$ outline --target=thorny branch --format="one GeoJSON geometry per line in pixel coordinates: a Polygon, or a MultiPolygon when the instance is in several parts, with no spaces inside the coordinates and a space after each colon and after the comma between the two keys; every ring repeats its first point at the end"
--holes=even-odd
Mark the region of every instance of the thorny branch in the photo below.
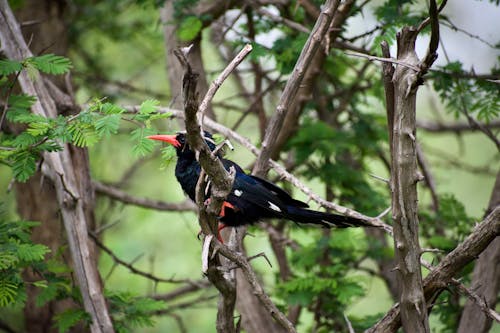
{"type": "MultiPolygon", "coordinates": [[[[185,121],[188,141],[191,148],[195,151],[202,168],[208,175],[212,183],[212,198],[210,205],[217,199],[219,206],[208,210],[211,214],[206,214],[203,206],[205,186],[200,186],[204,181],[203,172],[200,176],[197,187],[197,203],[200,208],[200,223],[204,232],[213,229],[207,226],[213,223],[210,219],[217,222],[215,214],[220,210],[222,202],[231,189],[233,180],[231,174],[226,171],[215,154],[212,154],[201,135],[200,126],[197,117],[198,110],[196,88],[196,75],[190,70],[189,62],[180,60],[184,63],[186,73],[183,80],[184,91],[185,121]],[[215,192],[218,197],[214,197],[215,192]]],[[[218,332],[234,332],[233,316],[235,295],[234,279],[232,282],[217,266],[221,262],[215,257],[209,261],[207,273],[208,277],[221,293],[218,315],[217,328],[218,332]]],[[[274,318],[291,332],[295,332],[294,327],[269,299],[265,293],[250,265],[242,255],[219,243],[222,248],[217,250],[229,259],[235,262],[243,269],[248,280],[256,290],[260,290],[260,299],[266,307],[272,308],[272,314],[274,318]]],[[[182,58],[183,54],[177,52],[177,57],[182,58]]]]}
{"type": "MultiPolygon", "coordinates": [[[[470,235],[451,252],[444,257],[438,265],[427,275],[423,281],[424,295],[427,302],[433,300],[437,294],[447,287],[453,277],[459,272],[468,264],[477,258],[480,253],[500,234],[500,206],[494,209],[485,219],[476,226],[470,235]]],[[[400,308],[398,303],[390,309],[382,319],[364,333],[369,333],[396,332],[401,325],[400,308]]]]}

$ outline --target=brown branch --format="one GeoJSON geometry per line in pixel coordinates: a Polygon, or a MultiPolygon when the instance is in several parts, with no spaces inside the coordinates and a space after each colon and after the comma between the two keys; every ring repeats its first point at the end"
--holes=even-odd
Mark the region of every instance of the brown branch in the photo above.
{"type": "Polygon", "coordinates": [[[236,67],[239,65],[252,50],[252,46],[250,44],[246,44],[233,60],[231,62],[220,74],[211,84],[199,107],[198,111],[201,116],[201,123],[203,126],[203,119],[205,112],[209,105],[209,104],[222,84],[236,67]]]}
{"type": "MultiPolygon", "coordinates": [[[[482,299],[491,307],[495,307],[497,301],[498,293],[500,289],[500,265],[491,263],[500,263],[500,237],[496,237],[479,257],[478,261],[475,263],[472,278],[471,289],[480,294],[482,299]]],[[[493,322],[485,316],[482,316],[479,309],[476,305],[477,302],[467,301],[464,306],[457,331],[459,333],[466,333],[472,331],[479,333],[485,333],[489,332],[493,322]]],[[[486,215],[495,207],[500,206],[500,171],[498,171],[489,202],[486,215]]]]}
{"type": "Polygon", "coordinates": [[[141,207],[153,209],[161,211],[197,211],[196,205],[191,202],[193,201],[187,200],[181,203],[170,203],[163,201],[150,199],[141,197],[137,197],[129,194],[123,191],[116,187],[96,181],[92,182],[96,192],[122,202],[126,204],[129,204],[141,207]]]}
{"type": "Polygon", "coordinates": [[[276,306],[265,292],[259,281],[259,280],[253,269],[245,256],[240,253],[234,251],[213,238],[212,245],[218,252],[238,265],[241,269],[247,280],[253,288],[254,294],[258,297],[262,304],[278,323],[288,331],[292,333],[297,331],[288,319],[276,306]]]}
{"type": "Polygon", "coordinates": [[[121,259],[109,248],[102,243],[99,239],[97,235],[89,231],[88,234],[98,247],[108,254],[116,264],[120,265],[129,269],[131,273],[144,277],[157,283],[187,283],[194,286],[198,286],[199,282],[188,280],[190,279],[175,279],[161,278],[154,275],[150,273],[145,272],[134,267],[133,263],[129,263],[121,259]]]}
{"type": "MultiPolygon", "coordinates": [[[[429,332],[427,309],[422,287],[422,277],[420,263],[420,249],[418,233],[418,205],[417,184],[419,177],[417,167],[416,138],[416,94],[419,83],[419,73],[405,66],[396,66],[393,77],[394,91],[394,117],[391,147],[391,174],[392,212],[394,223],[394,247],[396,262],[396,269],[400,290],[400,303],[403,328],[406,332],[423,333],[429,332]]],[[[397,34],[397,59],[418,67],[419,61],[415,51],[416,29],[409,27],[405,27],[397,34]]]]}
{"type": "MultiPolygon", "coordinates": [[[[107,308],[97,268],[91,256],[90,242],[87,232],[87,225],[91,224],[85,210],[85,189],[80,188],[79,178],[72,168],[72,159],[68,148],[56,153],[45,153],[42,168],[42,173],[52,180],[55,186],[59,207],[66,232],[76,277],[82,297],[85,310],[89,313],[91,320],[90,328],[92,332],[115,332],[107,308]]],[[[6,0],[0,0],[0,42],[3,51],[8,58],[20,61],[33,55],[24,40],[18,24],[6,0]]],[[[48,118],[57,118],[56,102],[50,94],[43,80],[31,80],[25,70],[19,76],[19,83],[24,93],[36,97],[37,101],[32,107],[32,113],[48,118]]]]}
{"type": "MultiPolygon", "coordinates": [[[[500,206],[494,209],[484,220],[475,227],[471,234],[441,261],[426,277],[423,281],[423,286],[425,298],[428,302],[434,299],[436,294],[446,288],[451,279],[463,269],[468,264],[477,258],[486,248],[500,233],[500,206]]],[[[396,332],[401,325],[400,308],[399,304],[395,304],[383,318],[372,327],[365,332],[367,333],[379,333],[396,332]]]]}
{"type": "Polygon", "coordinates": [[[500,323],[500,314],[489,307],[485,300],[476,293],[471,290],[467,288],[459,281],[455,279],[452,279],[451,284],[456,286],[459,291],[463,294],[467,296],[484,314],[492,320],[497,321],[495,322],[500,323]]]}
{"type": "MultiPolygon", "coordinates": [[[[439,122],[435,122],[424,120],[417,120],[417,127],[424,130],[428,132],[437,133],[441,133],[445,134],[448,132],[460,133],[466,131],[476,131],[480,129],[473,126],[468,122],[443,123],[439,122]]],[[[493,119],[488,123],[482,123],[481,126],[485,128],[494,129],[500,128],[500,120],[493,119]]]]}
{"type": "Polygon", "coordinates": [[[158,300],[167,301],[171,301],[175,299],[197,291],[203,289],[205,289],[211,286],[211,284],[208,280],[204,279],[203,280],[193,281],[189,281],[186,285],[173,290],[163,294],[158,294],[151,296],[153,299],[158,300]]]}
{"type": "Polygon", "coordinates": [[[309,65],[314,56],[318,51],[322,41],[328,33],[330,25],[333,19],[333,16],[339,4],[339,0],[327,0],[323,7],[321,12],[311,33],[303,48],[290,77],[284,89],[277,107],[267,127],[261,151],[257,158],[253,171],[254,175],[263,176],[269,168],[269,162],[274,145],[277,139],[287,113],[293,102],[309,65]]]}

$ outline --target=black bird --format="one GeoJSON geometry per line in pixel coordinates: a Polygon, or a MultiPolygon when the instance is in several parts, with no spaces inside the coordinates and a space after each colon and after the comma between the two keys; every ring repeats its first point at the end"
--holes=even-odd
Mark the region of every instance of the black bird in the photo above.
{"type": "MultiPolygon", "coordinates": [[[[232,190],[223,204],[219,218],[223,225],[219,226],[219,230],[227,226],[235,227],[248,224],[252,224],[262,219],[274,218],[287,219],[299,223],[320,225],[327,228],[334,227],[338,228],[369,226],[365,221],[351,217],[310,210],[307,204],[301,201],[293,199],[288,193],[271,182],[255,176],[246,174],[241,167],[231,160],[220,158],[227,171],[232,165],[236,171],[232,190]]],[[[195,201],[196,184],[200,174],[201,167],[195,157],[195,153],[190,149],[184,133],[179,133],[175,135],[156,135],[148,136],[149,139],[167,142],[175,147],[178,158],[175,170],[175,174],[178,181],[191,200],[195,201]]],[[[205,132],[205,140],[212,151],[216,148],[215,144],[210,133],[205,132]]]]}

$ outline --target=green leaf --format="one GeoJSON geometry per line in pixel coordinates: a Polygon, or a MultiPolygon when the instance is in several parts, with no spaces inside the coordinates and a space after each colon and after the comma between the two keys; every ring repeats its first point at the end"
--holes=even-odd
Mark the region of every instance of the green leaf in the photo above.
{"type": "Polygon", "coordinates": [[[69,71],[72,66],[71,61],[67,58],[59,56],[52,54],[45,54],[45,55],[29,58],[28,61],[34,65],[34,67],[43,72],[49,74],[53,74],[57,75],[59,74],[63,74],[69,71]]]}
{"type": "Polygon", "coordinates": [[[202,28],[202,22],[198,17],[194,16],[187,16],[181,23],[178,30],[177,29],[177,34],[178,38],[182,41],[188,41],[192,40],[198,35],[202,28]]]}
{"type": "Polygon", "coordinates": [[[137,128],[131,132],[131,139],[137,143],[133,146],[133,151],[135,155],[143,156],[152,152],[154,148],[155,144],[152,140],[146,138],[146,136],[154,134],[156,132],[152,129],[146,128],[137,128]]]}
{"type": "Polygon", "coordinates": [[[13,176],[17,181],[22,182],[26,181],[35,173],[36,169],[36,155],[28,151],[22,151],[15,154],[13,158],[12,167],[13,176]]]}
{"type": "Polygon", "coordinates": [[[90,147],[99,141],[99,136],[95,128],[90,124],[84,122],[80,122],[76,121],[76,122],[70,124],[68,130],[72,136],[72,143],[79,147],[90,147]]]}
{"type": "Polygon", "coordinates": [[[68,309],[63,312],[58,314],[54,317],[56,321],[56,325],[58,328],[59,333],[63,333],[68,331],[72,327],[82,320],[87,319],[87,314],[84,310],[80,309],[68,309]]]}
{"type": "Polygon", "coordinates": [[[139,114],[149,114],[155,112],[158,108],[160,104],[159,100],[151,99],[150,100],[146,100],[142,103],[141,104],[139,110],[139,114]]]}
{"type": "Polygon", "coordinates": [[[31,106],[36,102],[36,97],[23,94],[19,95],[10,95],[8,102],[9,107],[6,116],[9,121],[14,122],[25,123],[29,122],[34,121],[42,117],[32,114],[30,111],[31,106]]]}
{"type": "Polygon", "coordinates": [[[0,60],[0,75],[8,75],[21,71],[23,67],[21,63],[16,61],[7,59],[8,60],[0,60]]]}
{"type": "Polygon", "coordinates": [[[19,244],[17,248],[17,253],[20,260],[27,262],[31,262],[40,261],[44,259],[46,253],[50,252],[49,248],[44,245],[40,244],[19,244]]]}
{"type": "Polygon", "coordinates": [[[0,255],[0,270],[4,270],[10,268],[15,265],[19,262],[19,258],[14,254],[10,252],[1,252],[0,255]]]}
{"type": "Polygon", "coordinates": [[[114,104],[107,102],[103,104],[102,104],[100,109],[102,113],[110,115],[113,114],[120,114],[126,111],[125,110],[125,109],[115,104],[114,104]]]}
{"type": "Polygon", "coordinates": [[[0,277],[0,307],[2,307],[15,302],[15,298],[17,294],[18,284],[9,280],[8,279],[8,278],[4,276],[5,277],[0,277]]]}
{"type": "Polygon", "coordinates": [[[44,119],[46,121],[40,122],[34,122],[30,123],[28,128],[27,131],[28,133],[34,136],[40,136],[46,134],[51,127],[50,123],[44,119]]]}
{"type": "Polygon", "coordinates": [[[51,282],[37,294],[35,301],[36,306],[40,307],[53,300],[57,298],[58,292],[58,287],[57,283],[53,283],[51,282]]]}
{"type": "Polygon", "coordinates": [[[95,127],[97,131],[100,136],[108,136],[111,134],[115,134],[118,130],[120,125],[120,121],[121,119],[120,114],[110,114],[108,115],[98,119],[95,123],[95,127]]]}

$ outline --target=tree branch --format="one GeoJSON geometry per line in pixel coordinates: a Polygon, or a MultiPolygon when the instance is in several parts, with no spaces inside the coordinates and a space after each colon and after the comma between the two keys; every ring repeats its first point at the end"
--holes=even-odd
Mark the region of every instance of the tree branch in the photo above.
{"type": "MultiPolygon", "coordinates": [[[[481,129],[479,127],[471,126],[470,122],[463,122],[447,123],[433,122],[425,120],[417,120],[417,127],[424,130],[428,132],[437,133],[441,133],[445,134],[448,132],[454,132],[458,134],[465,131],[476,131],[481,129]]],[[[500,128],[500,120],[493,119],[488,123],[482,123],[481,127],[492,129],[496,129],[500,128]]]]}
{"type": "Polygon", "coordinates": [[[153,209],[161,211],[197,211],[196,205],[191,202],[193,201],[187,200],[181,203],[168,203],[168,202],[133,196],[125,192],[114,186],[97,181],[93,181],[92,183],[96,192],[122,202],[126,204],[129,204],[141,207],[153,209]]]}
{"type": "Polygon", "coordinates": [[[335,12],[339,4],[339,0],[327,0],[323,7],[321,12],[311,33],[303,48],[290,77],[284,89],[277,107],[267,127],[261,151],[257,158],[253,171],[254,175],[262,176],[269,170],[269,162],[274,145],[277,139],[284,120],[290,107],[294,100],[308,66],[321,45],[321,43],[327,34],[335,12]]]}
{"type": "MultiPolygon", "coordinates": [[[[477,258],[485,249],[500,233],[500,206],[498,206],[481,222],[475,227],[471,234],[441,261],[426,277],[423,281],[423,287],[425,299],[428,302],[434,299],[435,295],[447,287],[453,277],[457,274],[468,264],[477,258]]],[[[379,333],[396,332],[401,325],[400,308],[399,304],[395,304],[382,319],[364,333],[379,333]]]]}

